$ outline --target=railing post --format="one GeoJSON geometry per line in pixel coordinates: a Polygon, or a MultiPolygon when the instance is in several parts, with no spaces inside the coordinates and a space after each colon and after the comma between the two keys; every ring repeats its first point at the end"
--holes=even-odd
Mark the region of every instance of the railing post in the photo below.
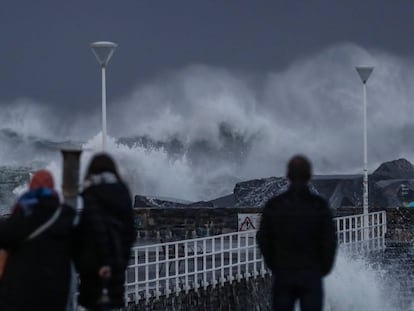
{"type": "Polygon", "coordinates": [[[206,290],[208,285],[207,278],[207,273],[206,271],[207,267],[206,252],[207,254],[206,247],[206,239],[203,239],[203,284],[204,290],[206,290]]]}
{"type": "Polygon", "coordinates": [[[234,279],[233,274],[233,239],[234,235],[230,235],[229,238],[229,275],[228,280],[231,284],[232,283],[234,279]]]}
{"type": "Polygon", "coordinates": [[[169,251],[170,253],[170,245],[166,243],[164,248],[165,250],[164,254],[165,252],[165,264],[164,262],[165,270],[165,294],[167,297],[170,293],[170,282],[169,278],[170,274],[170,256],[169,251]]]}
{"type": "Polygon", "coordinates": [[[65,203],[71,206],[76,209],[78,206],[77,201],[79,190],[79,171],[81,150],[61,150],[63,157],[63,177],[62,190],[64,198],[65,203]]]}
{"type": "Polygon", "coordinates": [[[185,267],[185,291],[187,295],[189,291],[189,282],[188,275],[189,271],[188,266],[188,242],[185,242],[184,247],[184,255],[185,261],[184,259],[185,267]]]}
{"type": "Polygon", "coordinates": [[[134,262],[135,268],[134,266],[135,284],[135,288],[134,286],[135,294],[135,303],[138,303],[139,299],[139,285],[138,280],[139,282],[138,257],[138,250],[136,249],[134,249],[134,262]]]}
{"type": "Polygon", "coordinates": [[[241,248],[240,250],[241,246],[240,235],[239,233],[237,236],[237,281],[240,282],[241,278],[241,248]]]}
{"type": "Polygon", "coordinates": [[[196,239],[193,243],[193,248],[194,258],[193,263],[194,261],[194,288],[196,292],[197,292],[200,285],[198,281],[198,246],[197,241],[196,239]]]}
{"type": "Polygon", "coordinates": [[[221,262],[220,266],[221,268],[221,285],[224,286],[224,279],[225,281],[224,274],[224,238],[222,235],[220,238],[220,242],[221,262]]]}
{"type": "Polygon", "coordinates": [[[145,250],[145,268],[144,266],[145,272],[145,294],[146,302],[148,303],[150,298],[149,289],[149,250],[147,247],[145,250]]]}
{"type": "Polygon", "coordinates": [[[216,257],[215,259],[216,252],[215,248],[216,248],[215,238],[213,235],[212,240],[212,284],[214,288],[217,284],[218,283],[216,279],[216,257]]]}
{"type": "Polygon", "coordinates": [[[177,241],[174,245],[175,253],[174,255],[175,259],[175,277],[176,289],[175,287],[176,292],[176,296],[178,296],[180,291],[179,288],[179,260],[178,247],[178,243],[177,241]]]}
{"type": "MultiPolygon", "coordinates": [[[[80,205],[82,204],[78,204],[79,196],[78,197],[79,189],[79,171],[81,150],[61,150],[63,158],[63,167],[62,190],[64,198],[64,203],[70,206],[75,209],[76,213],[73,225],[77,225],[79,221],[80,205]]],[[[77,286],[77,278],[75,269],[72,263],[71,265],[71,275],[69,295],[67,304],[66,309],[68,311],[72,311],[76,310],[77,306],[76,296],[77,286]]]]}
{"type": "Polygon", "coordinates": [[[160,280],[159,267],[159,249],[158,246],[155,250],[155,270],[156,268],[155,275],[156,280],[155,285],[155,295],[157,300],[159,299],[160,293],[159,278],[160,280]]]}
{"type": "Polygon", "coordinates": [[[364,211],[363,218],[363,223],[364,227],[363,234],[363,239],[365,242],[368,238],[369,240],[369,226],[368,213],[365,213],[364,211]]]}

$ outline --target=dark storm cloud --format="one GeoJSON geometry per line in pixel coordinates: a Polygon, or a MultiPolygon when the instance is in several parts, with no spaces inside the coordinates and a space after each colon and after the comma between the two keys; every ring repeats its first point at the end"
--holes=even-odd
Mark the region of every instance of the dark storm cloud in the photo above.
{"type": "Polygon", "coordinates": [[[15,1],[7,0],[1,2],[0,19],[0,55],[0,100],[4,103],[25,97],[46,105],[56,113],[82,113],[99,108],[100,96],[100,74],[98,66],[88,47],[89,42],[96,40],[112,40],[121,44],[108,69],[108,99],[120,98],[136,87],[137,83],[149,80],[167,71],[179,69],[187,65],[197,63],[253,72],[266,72],[285,68],[294,60],[339,42],[352,42],[367,48],[377,48],[398,54],[409,55],[414,52],[414,44],[405,38],[413,38],[412,15],[414,11],[414,1],[250,1],[70,1],[43,0],[39,1],[15,1]]]}

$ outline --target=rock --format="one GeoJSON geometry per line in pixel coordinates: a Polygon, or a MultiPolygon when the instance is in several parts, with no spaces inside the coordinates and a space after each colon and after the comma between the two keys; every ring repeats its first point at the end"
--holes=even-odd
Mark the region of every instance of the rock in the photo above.
{"type": "Polygon", "coordinates": [[[199,202],[190,203],[192,204],[187,204],[186,207],[214,207],[214,204],[210,201],[197,201],[199,202]]]}
{"type": "Polygon", "coordinates": [[[154,197],[138,195],[135,195],[134,206],[136,208],[150,207],[171,208],[179,208],[187,206],[187,204],[171,201],[166,200],[154,197]]]}
{"type": "MultiPolygon", "coordinates": [[[[397,160],[384,163],[369,177],[369,206],[381,208],[402,206],[406,202],[414,202],[414,166],[408,161],[404,159],[397,160]],[[405,188],[405,195],[402,194],[402,188],[405,188]]],[[[362,175],[315,175],[309,184],[312,191],[320,195],[329,201],[331,208],[335,209],[348,206],[357,207],[362,207],[362,175]]],[[[258,179],[237,183],[234,189],[235,206],[242,207],[248,206],[255,207],[262,207],[273,196],[285,191],[288,187],[288,181],[283,177],[269,177],[271,178],[258,179]]]]}
{"type": "Polygon", "coordinates": [[[288,186],[288,180],[283,177],[269,177],[271,178],[258,179],[242,182],[236,184],[234,190],[234,195],[236,203],[236,206],[243,207],[247,206],[252,207],[256,207],[264,205],[270,198],[287,190],[288,186]]]}
{"type": "Polygon", "coordinates": [[[375,179],[414,179],[414,166],[410,162],[405,159],[399,159],[392,161],[386,162],[380,165],[372,174],[375,179]]]}
{"type": "MultiPolygon", "coordinates": [[[[362,196],[362,178],[354,175],[345,175],[341,176],[317,176],[311,181],[310,186],[311,191],[320,195],[329,200],[332,207],[337,208],[344,205],[359,206],[360,202],[359,197],[362,196]]],[[[289,183],[287,179],[283,177],[272,177],[270,178],[260,179],[243,182],[236,184],[234,191],[236,206],[243,207],[247,206],[256,207],[263,206],[270,198],[283,192],[288,189],[289,183]]]]}

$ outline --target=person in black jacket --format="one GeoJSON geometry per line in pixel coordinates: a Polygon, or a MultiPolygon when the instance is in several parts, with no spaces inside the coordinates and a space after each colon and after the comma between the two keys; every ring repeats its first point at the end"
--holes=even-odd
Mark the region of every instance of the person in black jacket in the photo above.
{"type": "Polygon", "coordinates": [[[111,308],[118,308],[124,306],[124,294],[125,272],[128,262],[131,248],[136,236],[131,196],[127,187],[120,177],[114,162],[108,154],[99,154],[94,156],[89,165],[84,183],[84,189],[82,193],[84,204],[75,244],[76,252],[75,265],[79,273],[80,281],[78,303],[90,310],[100,310],[100,299],[104,288],[108,290],[109,301],[105,306],[111,308]]]}
{"type": "Polygon", "coordinates": [[[72,234],[75,212],[71,207],[60,204],[58,195],[53,189],[53,178],[47,170],[39,170],[33,176],[30,183],[30,190],[22,195],[17,202],[10,217],[0,223],[0,248],[6,250],[8,255],[0,282],[0,311],[23,311],[30,310],[61,311],[65,310],[69,292],[72,234]]]}
{"type": "Polygon", "coordinates": [[[267,266],[271,269],[273,278],[273,300],[274,310],[281,311],[294,311],[295,300],[299,300],[302,311],[315,311],[322,310],[323,302],[323,291],[322,278],[330,272],[333,266],[336,249],[336,241],[335,230],[330,210],[325,199],[309,191],[308,183],[311,177],[311,163],[303,156],[295,156],[289,161],[287,176],[290,181],[290,187],[286,192],[272,198],[266,204],[262,215],[260,227],[257,236],[259,246],[267,266]]]}

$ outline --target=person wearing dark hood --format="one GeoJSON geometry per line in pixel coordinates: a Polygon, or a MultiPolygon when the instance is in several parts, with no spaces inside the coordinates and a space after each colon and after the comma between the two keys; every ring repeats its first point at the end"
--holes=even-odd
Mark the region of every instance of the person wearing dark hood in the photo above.
{"type": "Polygon", "coordinates": [[[80,277],[78,303],[89,310],[100,310],[102,302],[106,308],[119,308],[124,306],[124,294],[125,272],[128,262],[131,248],[135,240],[136,234],[135,230],[131,196],[126,184],[121,180],[114,161],[109,155],[103,153],[94,156],[89,165],[84,183],[84,188],[82,195],[84,202],[76,239],[76,250],[75,265],[80,277]],[[103,301],[103,292],[105,296],[103,301]]]}
{"type": "Polygon", "coordinates": [[[308,184],[311,177],[311,164],[306,157],[298,155],[293,157],[288,163],[287,176],[290,181],[290,187],[286,192],[272,198],[267,203],[264,208],[261,220],[260,228],[257,235],[258,243],[266,264],[272,272],[273,282],[272,292],[274,310],[281,311],[293,311],[295,303],[298,299],[302,311],[321,311],[323,306],[323,288],[322,279],[332,270],[337,245],[334,225],[331,213],[326,200],[310,191],[308,184]]]}
{"type": "Polygon", "coordinates": [[[73,223],[75,212],[70,206],[60,204],[58,195],[54,189],[54,183],[52,175],[46,170],[39,170],[32,176],[29,186],[29,191],[25,192],[17,201],[10,216],[0,223],[0,247],[7,256],[2,258],[5,262],[0,281],[0,310],[5,311],[48,310],[65,311],[69,293],[73,223]]]}

